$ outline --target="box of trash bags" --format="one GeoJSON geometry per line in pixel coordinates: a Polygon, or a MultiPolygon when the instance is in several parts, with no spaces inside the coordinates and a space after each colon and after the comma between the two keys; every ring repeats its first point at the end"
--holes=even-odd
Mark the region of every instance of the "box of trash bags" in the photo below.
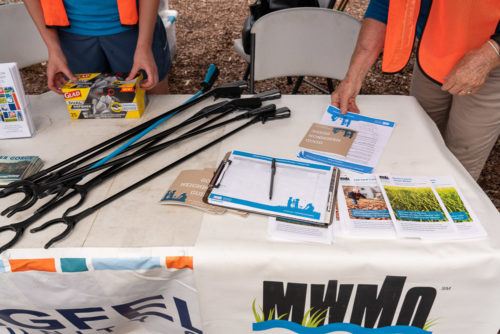
{"type": "Polygon", "coordinates": [[[72,119],[90,119],[113,118],[139,118],[143,113],[146,105],[145,96],[145,90],[139,86],[143,77],[142,74],[137,75],[134,79],[126,81],[125,80],[129,73],[118,73],[114,74],[102,73],[87,73],[83,74],[75,74],[79,81],[74,82],[67,82],[62,89],[68,110],[72,119]]]}

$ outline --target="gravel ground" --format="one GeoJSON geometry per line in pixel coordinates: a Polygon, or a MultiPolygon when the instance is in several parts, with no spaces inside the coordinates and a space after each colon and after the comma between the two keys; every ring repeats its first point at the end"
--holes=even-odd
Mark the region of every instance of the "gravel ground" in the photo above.
{"type": "MultiPolygon", "coordinates": [[[[229,82],[241,79],[247,64],[234,52],[233,41],[241,36],[242,25],[249,12],[247,6],[255,0],[199,0],[195,1],[177,0],[170,0],[168,5],[170,9],[175,9],[179,12],[176,24],[176,38],[177,52],[169,77],[170,90],[172,94],[185,94],[194,93],[199,90],[199,84],[205,74],[209,64],[216,64],[222,72],[218,82],[229,82]]],[[[408,95],[413,63],[413,59],[401,74],[385,75],[381,73],[381,64],[379,60],[367,77],[361,91],[364,94],[389,94],[408,95]]],[[[478,182],[494,203],[500,210],[500,139],[492,152],[478,182]]],[[[21,70],[27,94],[37,94],[47,91],[47,85],[45,75],[46,64],[39,64],[21,70]]],[[[274,79],[261,81],[256,84],[256,90],[261,91],[278,87],[284,93],[290,93],[293,87],[286,83],[286,79],[274,79]]],[[[369,0],[351,0],[347,6],[346,12],[360,19],[366,8],[369,0]]],[[[303,84],[298,94],[317,94],[318,90],[303,84]]],[[[326,88],[325,81],[316,78],[309,79],[326,88]]]]}

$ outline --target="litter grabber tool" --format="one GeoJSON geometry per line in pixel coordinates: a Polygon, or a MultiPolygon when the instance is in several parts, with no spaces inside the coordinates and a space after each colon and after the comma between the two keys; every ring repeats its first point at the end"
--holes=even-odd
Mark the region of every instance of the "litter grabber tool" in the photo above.
{"type": "MultiPolygon", "coordinates": [[[[58,185],[58,184],[77,179],[79,180],[82,176],[91,174],[103,169],[124,163],[147,154],[149,156],[173,144],[200,134],[210,131],[214,129],[231,123],[240,120],[254,116],[274,112],[276,108],[275,105],[271,104],[260,108],[243,113],[233,118],[208,127],[206,126],[214,120],[210,120],[196,128],[178,137],[160,144],[146,148],[123,157],[93,168],[89,170],[85,166],[80,169],[69,174],[61,178],[54,183],[47,185],[47,187],[53,187],[58,185]]],[[[229,110],[221,114],[221,118],[233,111],[229,110]]],[[[200,115],[195,117],[197,119],[204,117],[200,115]]]]}
{"type": "Polygon", "coordinates": [[[36,181],[41,178],[52,172],[57,174],[57,170],[71,164],[72,169],[77,160],[78,164],[93,155],[94,152],[105,147],[108,149],[120,142],[130,138],[166,116],[179,113],[200,102],[210,97],[219,98],[235,98],[240,96],[243,91],[247,86],[245,81],[237,81],[239,82],[228,83],[212,89],[199,96],[195,99],[168,111],[132,129],[126,131],[93,147],[44,170],[37,173],[29,178],[25,179],[22,184],[17,181],[4,187],[0,192],[0,197],[5,197],[13,193],[13,188],[24,193],[27,199],[23,199],[21,205],[14,205],[1,213],[10,216],[16,212],[27,209],[32,206],[38,197],[43,195],[36,186],[36,181]]]}
{"type": "MultiPolygon", "coordinates": [[[[136,157],[132,162],[132,158],[122,160],[119,164],[98,167],[98,169],[110,168],[82,185],[74,185],[71,192],[59,198],[55,198],[39,208],[32,216],[22,222],[10,224],[6,226],[0,227],[0,232],[10,231],[14,232],[14,236],[11,241],[0,247],[0,253],[13,246],[20,238],[27,228],[46,214],[59,206],[63,204],[76,195],[80,195],[80,201],[65,211],[64,216],[82,205],[89,191],[93,188],[109,178],[139,162],[156,152],[156,151],[145,152],[140,156],[136,157]]],[[[194,128],[170,143],[171,144],[193,136],[230,123],[231,120],[222,122],[203,131],[202,130],[212,123],[225,116],[229,112],[219,115],[194,128]]],[[[249,117],[261,116],[279,118],[282,112],[274,113],[274,106],[272,105],[237,116],[236,120],[249,117]]]]}
{"type": "MultiPolygon", "coordinates": [[[[241,98],[222,102],[225,104],[218,108],[213,108],[211,105],[202,109],[203,112],[199,112],[187,120],[177,126],[157,134],[136,144],[132,144],[121,152],[125,152],[152,141],[158,141],[158,139],[162,139],[170,134],[174,131],[198,120],[209,116],[213,114],[230,112],[240,110],[252,110],[262,105],[262,102],[274,99],[280,98],[281,94],[279,90],[271,90],[273,91],[264,92],[248,98],[241,98]],[[236,101],[235,104],[231,102],[236,101]]],[[[44,182],[44,186],[49,190],[54,188],[54,187],[77,177],[82,177],[90,173],[97,168],[103,165],[103,160],[100,160],[98,164],[91,163],[91,164],[80,167],[63,176],[58,177],[54,182],[44,182]]],[[[111,164],[104,164],[107,168],[111,164]]],[[[220,104],[218,103],[214,105],[220,106],[220,104]]],[[[103,169],[101,167],[95,171],[103,169]]]]}
{"type": "Polygon", "coordinates": [[[210,115],[214,113],[227,111],[228,110],[249,110],[257,108],[261,106],[264,101],[268,101],[277,99],[281,98],[281,92],[277,88],[272,90],[268,91],[253,95],[254,96],[243,98],[238,98],[230,100],[220,102],[206,107],[200,110],[196,115],[210,115]]]}
{"type": "Polygon", "coordinates": [[[49,241],[44,247],[48,248],[54,243],[61,240],[71,233],[78,222],[105,206],[124,195],[150,181],[162,174],[191,158],[235,134],[248,127],[259,122],[265,123],[266,121],[286,118],[290,116],[290,110],[287,108],[281,108],[276,110],[260,113],[254,112],[247,115],[252,118],[247,122],[226,134],[203,146],[161,169],[137,182],[117,193],[77,214],[69,216],[69,215],[59,218],[51,220],[31,230],[32,234],[57,224],[67,225],[64,231],[49,241]]]}
{"type": "MultiPolygon", "coordinates": [[[[108,155],[89,168],[100,166],[113,158],[118,155],[141,138],[166,121],[175,115],[177,113],[172,113],[160,119],[139,133],[108,155]]],[[[197,98],[197,97],[211,89],[212,86],[218,77],[219,71],[215,65],[211,64],[205,78],[202,83],[202,89],[192,97],[184,103],[187,103],[197,98]]]]}

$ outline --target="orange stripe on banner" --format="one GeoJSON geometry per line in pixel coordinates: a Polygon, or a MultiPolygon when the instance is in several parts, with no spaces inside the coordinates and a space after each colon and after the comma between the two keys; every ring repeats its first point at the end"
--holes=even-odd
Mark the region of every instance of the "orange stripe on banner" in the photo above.
{"type": "Polygon", "coordinates": [[[193,257],[191,256],[167,256],[166,259],[166,264],[167,268],[172,269],[179,269],[188,268],[193,269],[193,257]]]}
{"type": "Polygon", "coordinates": [[[9,261],[12,272],[35,271],[56,272],[55,262],[55,258],[50,258],[46,259],[15,259],[17,260],[10,259],[9,261]]]}

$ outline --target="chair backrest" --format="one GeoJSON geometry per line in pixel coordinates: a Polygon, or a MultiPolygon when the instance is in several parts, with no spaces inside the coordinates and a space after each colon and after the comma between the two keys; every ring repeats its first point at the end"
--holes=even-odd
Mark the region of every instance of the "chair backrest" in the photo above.
{"type": "Polygon", "coordinates": [[[2,47],[0,54],[0,62],[17,62],[20,68],[39,63],[48,59],[48,54],[47,49],[36,27],[23,3],[12,3],[0,6],[0,29],[3,33],[0,36],[0,44],[2,47]]]}
{"type": "Polygon", "coordinates": [[[334,6],[336,1],[334,0],[318,0],[318,3],[320,7],[324,8],[328,8],[332,9],[334,6]]]}
{"type": "Polygon", "coordinates": [[[251,70],[250,86],[253,92],[254,81],[286,76],[315,76],[336,79],[343,79],[347,71],[361,25],[357,19],[345,13],[334,10],[322,8],[301,8],[283,9],[266,15],[257,20],[251,29],[252,37],[251,70]]]}

